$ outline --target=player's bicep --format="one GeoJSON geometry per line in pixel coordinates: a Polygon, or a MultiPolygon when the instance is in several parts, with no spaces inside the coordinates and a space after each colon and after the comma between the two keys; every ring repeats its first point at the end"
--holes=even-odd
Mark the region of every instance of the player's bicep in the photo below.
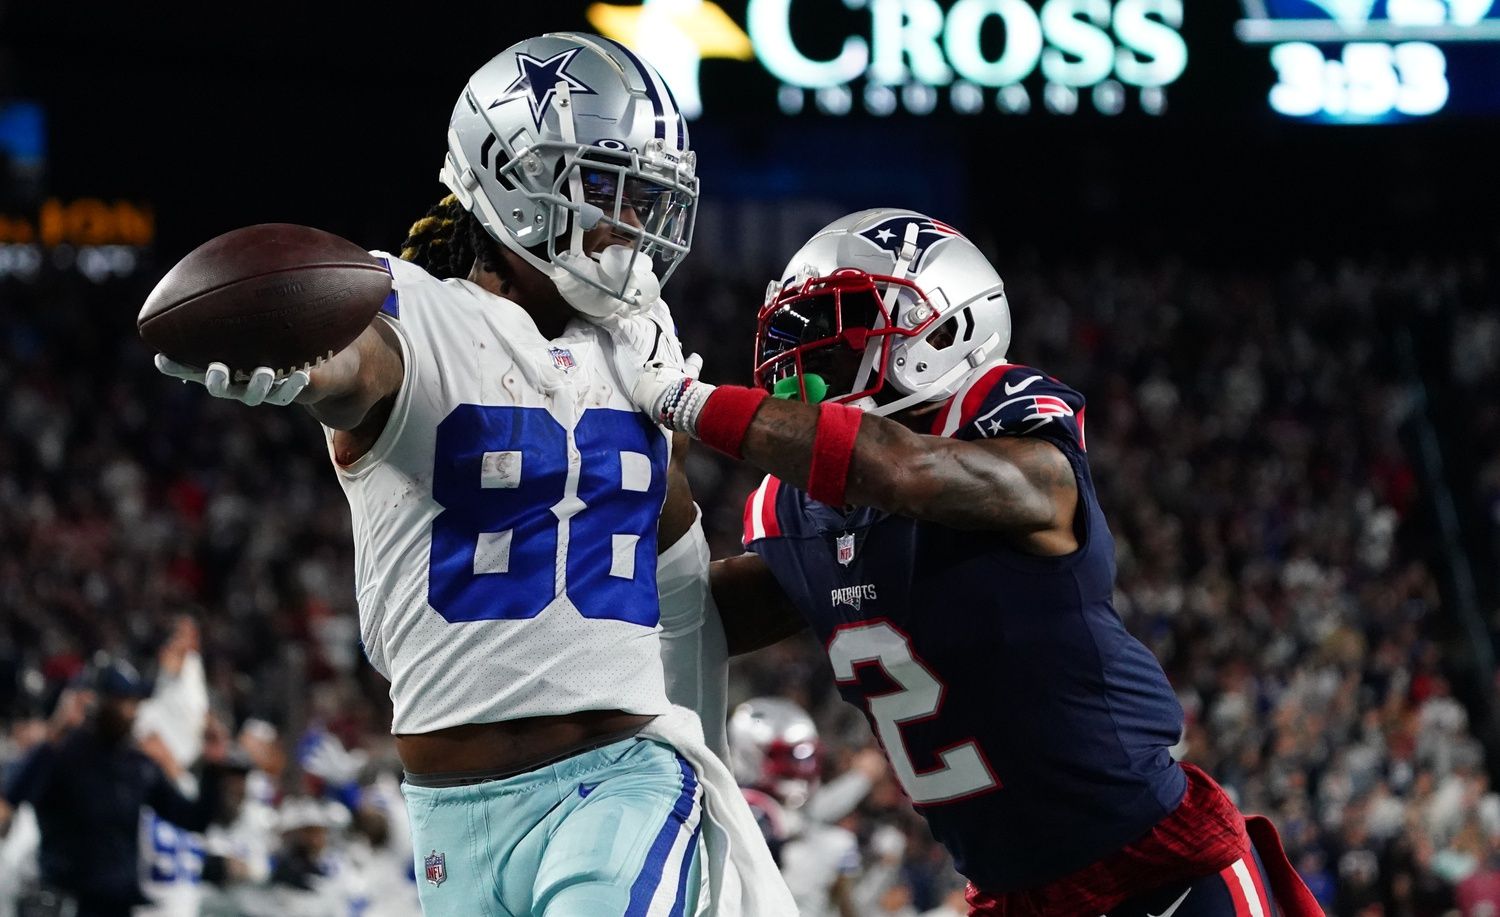
{"type": "MultiPolygon", "coordinates": [[[[1036,531],[1071,532],[1078,501],[1077,473],[1068,457],[1059,446],[1049,440],[1033,437],[1016,436],[991,439],[968,443],[953,441],[956,446],[963,446],[984,451],[995,461],[1002,462],[1011,468],[1020,482],[1016,490],[1024,492],[1027,501],[1041,508],[1043,512],[1037,518],[1036,531]]],[[[1076,548],[1075,544],[1058,553],[1066,553],[1076,548]]]]}
{"type": "Polygon", "coordinates": [[[710,581],[714,599],[719,609],[730,656],[739,655],[769,646],[806,629],[808,625],[762,558],[755,554],[748,553],[715,561],[710,566],[710,581]]]}
{"type": "MultiPolygon", "coordinates": [[[[971,442],[923,437],[932,447],[919,464],[917,474],[926,478],[910,514],[956,528],[998,532],[1023,544],[1037,534],[1071,529],[1072,512],[1076,504],[1076,482],[1068,459],[1054,444],[1035,437],[1007,437],[971,442]]],[[[1040,553],[1067,553],[1075,548],[1071,545],[1064,550],[1040,553]]]]}

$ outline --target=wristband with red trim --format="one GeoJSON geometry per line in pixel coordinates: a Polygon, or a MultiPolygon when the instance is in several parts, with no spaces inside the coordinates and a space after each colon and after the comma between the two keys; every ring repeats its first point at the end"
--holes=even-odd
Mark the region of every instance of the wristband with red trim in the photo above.
{"type": "Polygon", "coordinates": [[[757,409],[769,395],[765,390],[729,385],[707,387],[710,393],[700,406],[692,412],[691,427],[678,427],[693,433],[700,441],[734,458],[742,458],[741,447],[745,435],[757,409]]]}
{"type": "Polygon", "coordinates": [[[844,404],[827,403],[820,405],[807,491],[814,499],[833,507],[844,506],[848,474],[863,413],[858,409],[844,404]]]}

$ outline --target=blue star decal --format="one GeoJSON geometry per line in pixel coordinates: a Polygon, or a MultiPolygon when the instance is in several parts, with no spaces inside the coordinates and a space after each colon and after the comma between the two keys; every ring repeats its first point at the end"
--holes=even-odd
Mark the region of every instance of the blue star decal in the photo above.
{"type": "Polygon", "coordinates": [[[566,71],[566,67],[583,48],[570,48],[544,61],[523,52],[517,52],[519,74],[515,81],[507,87],[503,95],[488,106],[491,110],[506,102],[525,97],[528,101],[532,116],[538,129],[554,98],[557,84],[562,81],[568,85],[572,94],[596,94],[593,90],[577,78],[566,71]]]}

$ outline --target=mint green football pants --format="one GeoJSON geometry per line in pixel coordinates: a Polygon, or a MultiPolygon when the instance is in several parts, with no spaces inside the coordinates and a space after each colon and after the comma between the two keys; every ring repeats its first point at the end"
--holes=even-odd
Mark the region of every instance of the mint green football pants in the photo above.
{"type": "Polygon", "coordinates": [[[512,777],[466,786],[435,788],[402,783],[411,823],[416,881],[424,917],[693,917],[699,893],[701,790],[693,768],[672,747],[634,736],[512,777]]]}

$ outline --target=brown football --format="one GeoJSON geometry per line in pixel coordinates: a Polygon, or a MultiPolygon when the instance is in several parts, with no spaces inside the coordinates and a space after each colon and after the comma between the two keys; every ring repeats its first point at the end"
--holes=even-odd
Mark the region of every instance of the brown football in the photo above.
{"type": "Polygon", "coordinates": [[[349,345],[367,326],[391,293],[391,276],[382,263],[356,244],[337,235],[304,225],[271,223],[240,228],[211,239],[185,256],[165,274],[150,294],[138,316],[138,333],[149,347],[181,363],[200,368],[221,361],[240,374],[265,365],[281,372],[310,365],[349,345]]]}

